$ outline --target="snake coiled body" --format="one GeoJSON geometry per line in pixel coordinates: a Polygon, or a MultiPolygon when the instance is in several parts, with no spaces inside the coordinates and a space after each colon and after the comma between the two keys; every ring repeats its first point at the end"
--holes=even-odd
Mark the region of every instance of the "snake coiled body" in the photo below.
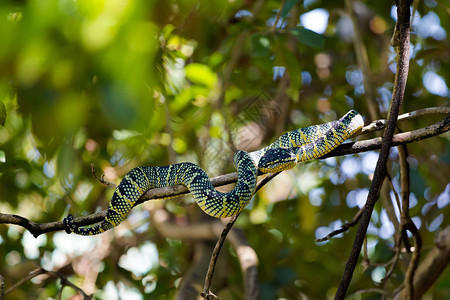
{"type": "Polygon", "coordinates": [[[136,167],[126,174],[115,191],[103,221],[92,227],[80,227],[74,224],[72,215],[68,215],[64,220],[64,226],[67,233],[73,232],[82,235],[93,235],[101,233],[113,228],[122,222],[141,196],[149,189],[176,185],[181,184],[187,187],[202,210],[213,217],[227,217],[236,215],[248,204],[255,190],[258,173],[273,173],[293,168],[297,163],[311,160],[322,156],[334,149],[347,139],[355,135],[363,126],[363,120],[360,114],[352,110],[338,120],[319,125],[315,125],[291,131],[284,134],[269,146],[254,152],[237,151],[234,156],[234,163],[238,173],[238,179],[235,188],[226,194],[215,190],[204,170],[192,163],[187,162],[159,167],[136,167]]]}

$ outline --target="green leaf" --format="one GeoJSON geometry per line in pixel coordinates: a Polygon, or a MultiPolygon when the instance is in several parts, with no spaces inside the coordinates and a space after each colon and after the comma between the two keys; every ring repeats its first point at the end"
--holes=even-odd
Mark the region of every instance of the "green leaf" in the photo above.
{"type": "Polygon", "coordinates": [[[290,33],[294,36],[303,44],[310,47],[317,48],[323,48],[324,46],[324,37],[321,35],[313,31],[307,29],[303,27],[298,27],[290,30],[290,33]]]}
{"type": "Polygon", "coordinates": [[[186,69],[186,77],[192,82],[196,84],[203,85],[208,87],[211,88],[216,84],[217,80],[217,75],[207,66],[202,64],[194,63],[186,66],[185,71],[186,69]]]}
{"type": "Polygon", "coordinates": [[[298,4],[298,0],[287,0],[284,5],[282,11],[281,17],[284,18],[286,17],[294,6],[298,4]]]}
{"type": "Polygon", "coordinates": [[[270,40],[264,35],[259,33],[255,33],[257,34],[252,35],[251,39],[252,55],[255,56],[266,56],[269,54],[271,43],[270,45],[270,40]]]}

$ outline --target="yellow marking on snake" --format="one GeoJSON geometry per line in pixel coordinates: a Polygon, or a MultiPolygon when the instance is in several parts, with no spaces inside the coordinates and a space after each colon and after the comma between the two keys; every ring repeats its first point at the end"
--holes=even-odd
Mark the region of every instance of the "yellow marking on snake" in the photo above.
{"type": "Polygon", "coordinates": [[[243,151],[237,151],[234,155],[234,163],[238,172],[238,178],[235,188],[226,194],[214,189],[205,171],[193,163],[187,162],[161,167],[138,167],[131,170],[123,179],[115,191],[110,203],[104,220],[92,227],[85,227],[76,225],[73,216],[69,214],[64,220],[64,227],[67,233],[73,232],[82,235],[95,235],[110,230],[121,223],[139,199],[147,190],[159,187],[167,187],[181,184],[187,187],[202,210],[209,215],[219,217],[228,217],[238,214],[250,201],[255,191],[258,172],[276,172],[290,169],[296,163],[318,158],[338,147],[344,140],[351,137],[363,127],[362,117],[353,109],[337,121],[298,129],[284,134],[270,145],[250,154],[243,151]],[[297,161],[291,161],[295,154],[297,161]],[[323,142],[319,139],[323,138],[323,142]]]}

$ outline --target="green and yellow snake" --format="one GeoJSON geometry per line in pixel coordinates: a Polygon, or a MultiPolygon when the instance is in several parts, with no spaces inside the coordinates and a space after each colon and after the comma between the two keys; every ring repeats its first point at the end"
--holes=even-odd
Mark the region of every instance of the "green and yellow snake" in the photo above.
{"type": "Polygon", "coordinates": [[[216,191],[204,170],[192,163],[187,162],[159,167],[136,167],[126,174],[115,191],[106,213],[105,220],[92,227],[80,227],[74,224],[72,215],[68,215],[64,220],[64,227],[67,234],[72,232],[82,235],[95,235],[104,232],[117,226],[122,222],[141,196],[149,189],[172,186],[180,184],[187,187],[202,210],[209,215],[222,218],[236,215],[248,204],[255,190],[258,173],[273,173],[293,168],[297,163],[311,160],[322,156],[334,149],[347,139],[355,135],[363,126],[363,119],[358,112],[351,110],[338,120],[319,125],[302,128],[285,133],[269,146],[254,152],[237,151],[234,156],[234,163],[238,173],[238,179],[235,188],[227,193],[216,191]]]}

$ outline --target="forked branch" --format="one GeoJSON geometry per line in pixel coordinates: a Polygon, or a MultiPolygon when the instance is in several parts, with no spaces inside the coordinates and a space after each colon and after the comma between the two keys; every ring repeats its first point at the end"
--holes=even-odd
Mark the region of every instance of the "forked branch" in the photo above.
{"type": "MultiPolygon", "coordinates": [[[[413,142],[439,135],[450,130],[450,108],[431,108],[400,115],[399,120],[406,120],[424,114],[425,110],[429,110],[425,113],[442,114],[447,114],[446,118],[432,125],[419,129],[394,135],[391,146],[396,146],[413,142]]],[[[62,221],[43,223],[35,223],[22,216],[0,213],[0,224],[13,224],[26,228],[35,238],[42,234],[61,230],[65,229],[62,221]]],[[[382,138],[374,138],[372,139],[343,144],[320,159],[370,151],[380,149],[382,145],[382,138]]],[[[189,193],[186,187],[180,185],[149,190],[137,201],[137,205],[149,200],[178,196],[189,193]]],[[[73,221],[79,226],[84,226],[93,224],[102,221],[106,215],[106,210],[86,216],[77,218],[73,221]]],[[[218,176],[211,179],[211,183],[216,187],[225,185],[236,182],[237,178],[237,173],[230,173],[224,175],[218,176]]],[[[362,129],[363,134],[383,129],[386,123],[386,120],[377,120],[362,129]]],[[[270,180],[273,176],[269,175],[263,180],[270,180]]]]}

